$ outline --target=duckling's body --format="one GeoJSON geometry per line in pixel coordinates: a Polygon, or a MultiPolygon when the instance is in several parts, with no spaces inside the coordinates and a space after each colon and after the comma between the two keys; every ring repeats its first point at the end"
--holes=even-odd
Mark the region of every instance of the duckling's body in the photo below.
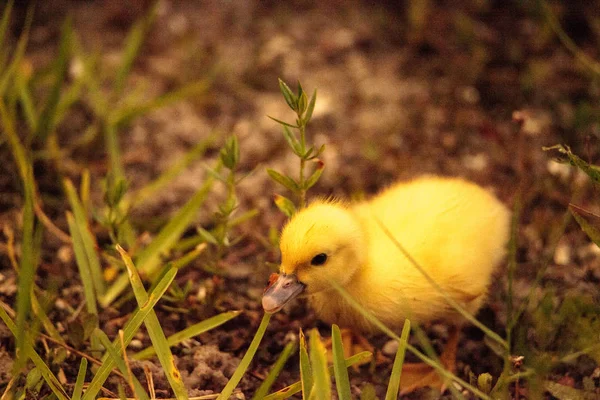
{"type": "MultiPolygon", "coordinates": [[[[509,229],[509,212],[496,198],[482,188],[460,179],[422,178],[406,183],[401,183],[391,187],[372,199],[346,208],[364,234],[365,260],[344,288],[390,328],[400,328],[406,317],[420,323],[435,320],[457,321],[458,315],[439,291],[432,286],[410,260],[404,256],[377,221],[381,222],[392,235],[447,294],[473,314],[478,310],[486,297],[492,274],[504,255],[509,229]]],[[[310,303],[322,320],[366,331],[372,330],[372,326],[335,291],[329,290],[309,295],[310,303]]],[[[317,202],[304,211],[316,217],[339,205],[317,202]]]]}
{"type": "Polygon", "coordinates": [[[394,185],[370,200],[353,204],[328,201],[316,201],[295,215],[283,230],[280,241],[282,256],[281,273],[285,276],[296,276],[298,281],[303,284],[311,305],[322,320],[367,332],[374,328],[327,283],[332,279],[336,280],[356,299],[386,325],[394,329],[401,327],[406,317],[420,323],[443,319],[456,324],[458,315],[439,292],[398,248],[379,225],[378,220],[445,292],[470,312],[475,313],[484,302],[493,272],[505,254],[505,246],[508,239],[510,214],[506,207],[487,191],[477,185],[458,178],[424,177],[394,185]],[[328,257],[324,265],[311,265],[311,260],[322,253],[328,257]]]}

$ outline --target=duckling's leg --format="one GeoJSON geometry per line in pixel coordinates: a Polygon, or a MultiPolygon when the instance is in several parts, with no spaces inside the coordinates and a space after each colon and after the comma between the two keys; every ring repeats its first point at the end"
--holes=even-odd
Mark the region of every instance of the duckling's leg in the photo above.
{"type": "MultiPolygon", "coordinates": [[[[439,388],[442,392],[446,387],[446,380],[432,367],[424,363],[415,363],[411,364],[404,364],[402,371],[400,389],[400,394],[406,394],[422,387],[430,387],[439,388]]],[[[459,329],[456,327],[450,327],[449,335],[447,343],[440,357],[440,362],[445,369],[454,372],[456,368],[456,356],[459,334],[459,329]]]]}

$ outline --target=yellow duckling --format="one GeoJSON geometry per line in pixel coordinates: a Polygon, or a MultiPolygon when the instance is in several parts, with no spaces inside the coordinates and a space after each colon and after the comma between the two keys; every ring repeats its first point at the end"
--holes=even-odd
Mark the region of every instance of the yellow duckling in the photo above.
{"type": "MultiPolygon", "coordinates": [[[[453,328],[441,361],[450,369],[454,369],[458,332],[462,318],[399,249],[381,227],[380,222],[446,293],[471,313],[476,313],[485,301],[492,274],[504,256],[509,234],[510,213],[498,199],[482,188],[463,179],[428,176],[392,186],[370,200],[353,204],[336,201],[317,201],[297,213],[283,229],[280,240],[281,262],[279,277],[266,289],[262,302],[265,312],[275,312],[303,292],[321,320],[366,333],[377,329],[349,304],[329,283],[335,281],[387,326],[398,331],[407,317],[418,324],[442,320],[453,328]]],[[[417,375],[403,374],[403,392],[422,386],[438,386],[437,374],[418,368],[421,372],[417,375]]]]}

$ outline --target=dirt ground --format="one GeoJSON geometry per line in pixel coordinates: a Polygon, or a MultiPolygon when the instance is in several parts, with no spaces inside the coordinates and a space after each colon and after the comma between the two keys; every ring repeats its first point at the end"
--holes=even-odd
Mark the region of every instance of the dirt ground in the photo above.
{"type": "MultiPolygon", "coordinates": [[[[255,171],[238,185],[241,211],[257,207],[259,216],[235,229],[234,235],[243,237],[221,262],[222,276],[203,271],[201,259],[178,274],[181,286],[190,279],[193,285],[184,312],[173,312],[159,302],[158,311],[167,335],[224,310],[244,310],[238,318],[173,350],[191,396],[220,392],[245,352],[263,314],[259,297],[280,256],[268,241],[269,229],[278,229],[286,219],[271,202],[273,193],[286,194],[266,174],[265,167],[296,174],[297,161],[287,147],[279,126],[265,115],[291,121],[292,116],[278,90],[278,76],[292,84],[298,79],[309,93],[318,89],[317,106],[307,134],[311,143],[326,144],[324,175],[308,196],[331,195],[347,198],[368,195],[393,182],[423,174],[462,176],[491,189],[511,208],[520,195],[523,210],[518,225],[517,268],[514,285],[514,304],[523,300],[546,256],[551,261],[534,295],[533,305],[548,302],[555,311],[571,293],[597,302],[600,277],[600,253],[573,221],[569,223],[553,254],[553,236],[575,192],[580,206],[599,212],[598,194],[585,176],[557,162],[542,147],[565,142],[586,160],[597,161],[600,110],[598,76],[576,59],[550,28],[538,3],[484,0],[381,2],[339,1],[160,1],[157,18],[137,60],[131,80],[151,97],[201,77],[212,80],[207,93],[136,119],[119,134],[131,191],[147,184],[198,142],[216,131],[220,138],[207,159],[194,164],[165,190],[148,200],[132,217],[143,227],[162,223],[190,198],[206,178],[205,166],[218,156],[218,146],[227,135],[236,134],[240,141],[242,174],[255,171]],[[526,116],[522,126],[512,120],[515,110],[526,116]]],[[[38,4],[27,55],[34,68],[47,64],[56,54],[60,25],[67,13],[73,16],[74,26],[84,48],[99,51],[101,62],[115,66],[121,56],[122,43],[130,26],[150,6],[145,1],[56,1],[38,4]]],[[[329,329],[299,300],[274,316],[250,372],[243,379],[239,388],[249,399],[287,342],[302,328],[320,327],[325,337],[329,329]]],[[[548,3],[568,35],[591,59],[600,60],[600,2],[552,2],[548,3]]],[[[468,381],[470,372],[500,376],[503,362],[487,345],[480,330],[469,326],[462,330],[457,374],[468,381]]],[[[49,236],[44,245],[39,277],[54,282],[74,309],[82,293],[73,259],[60,258],[61,243],[49,236]]],[[[528,357],[556,353],[567,348],[553,340],[542,341],[536,328],[554,326],[533,308],[517,330],[514,347],[528,357]]],[[[581,390],[591,378],[598,394],[598,356],[585,356],[547,372],[550,379],[581,390]]],[[[13,221],[22,202],[20,184],[5,144],[0,150],[2,159],[0,212],[4,221],[13,221]]],[[[501,270],[490,292],[490,301],[478,316],[485,324],[503,336],[506,323],[506,270],[501,270]]],[[[384,395],[392,359],[379,365],[362,367],[350,375],[357,399],[367,381],[373,383],[379,396],[384,395]]],[[[93,183],[107,172],[105,152],[90,149],[75,156],[77,166],[90,165],[93,183]]],[[[0,257],[0,299],[9,304],[14,303],[14,277],[4,253],[0,257]]],[[[58,131],[65,142],[80,134],[89,112],[81,105],[58,131]]],[[[54,172],[42,163],[36,171],[41,193],[53,197],[61,189],[54,172]]],[[[133,301],[123,309],[104,309],[101,319],[110,338],[122,327],[118,319],[132,310],[133,301]]],[[[216,185],[197,222],[207,227],[226,188],[216,185]]],[[[15,341],[1,324],[0,326],[0,366],[9,364],[15,341]]],[[[297,358],[293,356],[273,387],[279,389],[298,380],[297,358]]],[[[153,373],[158,396],[170,396],[169,384],[161,377],[160,364],[155,359],[145,362],[153,373]]],[[[65,204],[56,204],[48,212],[66,231],[65,204]]],[[[80,360],[72,355],[61,368],[72,383],[80,360]]],[[[12,31],[17,36],[27,6],[18,2],[12,31]]],[[[444,326],[433,325],[429,331],[437,346],[445,340],[444,326]]],[[[369,338],[379,349],[387,346],[386,336],[369,338]]],[[[55,306],[49,316],[59,322],[66,314],[55,306]]],[[[151,344],[143,328],[137,338],[141,347],[151,344]]],[[[423,391],[412,398],[437,398],[441,395],[423,391]]],[[[0,368],[0,387],[5,386],[9,374],[0,368]]],[[[143,365],[133,365],[144,385],[143,365]]],[[[116,391],[117,377],[110,379],[106,387],[116,391]]],[[[568,342],[571,332],[560,324],[560,331],[568,342]]],[[[93,200],[100,202],[101,191],[96,185],[93,200]]],[[[524,389],[513,398],[531,395],[524,389]]]]}

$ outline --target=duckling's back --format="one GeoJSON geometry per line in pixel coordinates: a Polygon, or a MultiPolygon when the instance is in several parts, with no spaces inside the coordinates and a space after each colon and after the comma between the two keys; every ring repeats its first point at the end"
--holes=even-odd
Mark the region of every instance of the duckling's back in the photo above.
{"type": "Polygon", "coordinates": [[[429,320],[454,318],[454,312],[440,294],[399,250],[378,224],[378,219],[408,252],[447,293],[473,313],[479,308],[484,300],[493,272],[505,255],[510,225],[510,214],[506,207],[493,195],[479,186],[458,178],[424,177],[405,183],[397,184],[385,190],[370,201],[357,204],[352,208],[367,233],[368,242],[368,260],[360,278],[356,280],[362,286],[354,288],[358,293],[362,292],[361,287],[381,288],[371,299],[374,308],[380,308],[379,317],[390,323],[402,323],[404,315],[397,310],[405,308],[406,304],[398,304],[403,301],[408,303],[412,318],[424,322],[429,320]],[[381,304],[388,304],[387,308],[381,309],[381,304]]]}

